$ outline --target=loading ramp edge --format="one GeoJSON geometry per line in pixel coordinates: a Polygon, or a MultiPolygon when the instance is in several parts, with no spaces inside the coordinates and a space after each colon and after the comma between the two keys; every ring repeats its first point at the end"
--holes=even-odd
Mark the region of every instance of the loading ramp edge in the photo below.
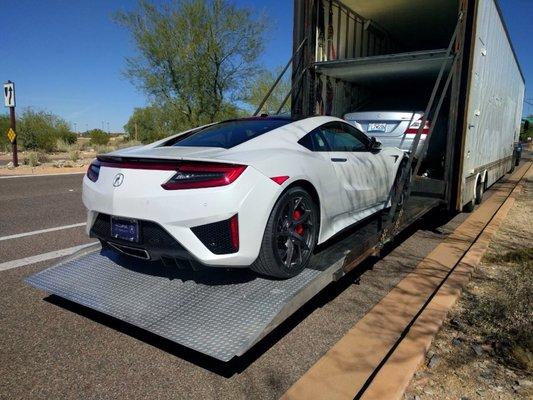
{"type": "MultiPolygon", "coordinates": [[[[150,263],[150,270],[146,269],[146,262],[121,256],[106,250],[92,248],[25,279],[28,284],[52,294],[118,319],[179,344],[225,362],[245,353],[329,284],[338,279],[367,257],[356,257],[372,249],[377,242],[372,239],[378,236],[374,226],[376,222],[372,221],[365,227],[348,236],[314,256],[309,267],[296,277],[286,280],[276,280],[260,277],[246,270],[229,271],[222,269],[211,269],[194,274],[187,271],[171,270],[158,263],[150,263]],[[348,244],[361,243],[363,247],[354,251],[348,244]]],[[[409,212],[410,218],[402,224],[404,228],[434,207],[440,202],[424,198],[409,212]]]]}

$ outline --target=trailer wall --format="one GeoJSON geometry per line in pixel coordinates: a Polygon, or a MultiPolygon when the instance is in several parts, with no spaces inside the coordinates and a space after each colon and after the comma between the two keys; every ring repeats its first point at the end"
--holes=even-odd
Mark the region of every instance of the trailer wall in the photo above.
{"type": "Polygon", "coordinates": [[[481,184],[488,188],[512,168],[513,145],[519,134],[525,88],[525,83],[511,44],[498,6],[494,0],[478,0],[476,4],[474,29],[472,33],[471,64],[466,115],[466,122],[463,135],[464,141],[461,181],[461,194],[458,209],[470,202],[475,195],[476,185],[481,184]]]}

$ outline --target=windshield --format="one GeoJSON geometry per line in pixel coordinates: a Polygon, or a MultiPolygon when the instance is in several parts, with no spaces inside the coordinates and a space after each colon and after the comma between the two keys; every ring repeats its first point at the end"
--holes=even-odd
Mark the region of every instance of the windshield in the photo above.
{"type": "Polygon", "coordinates": [[[216,147],[229,149],[270,131],[292,122],[287,119],[251,119],[249,120],[240,120],[228,121],[209,126],[199,131],[177,138],[166,145],[179,146],[202,147],[216,147]]]}

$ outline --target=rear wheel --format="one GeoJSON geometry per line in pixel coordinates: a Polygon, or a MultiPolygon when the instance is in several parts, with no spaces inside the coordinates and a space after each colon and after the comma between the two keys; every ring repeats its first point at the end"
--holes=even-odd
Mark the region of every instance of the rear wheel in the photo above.
{"type": "Polygon", "coordinates": [[[484,183],[479,180],[478,181],[476,188],[476,191],[475,204],[479,204],[478,205],[482,203],[484,192],[484,183]]]}
{"type": "Polygon", "coordinates": [[[318,231],[318,211],[317,206],[307,191],[299,187],[294,187],[283,193],[276,203],[268,220],[258,258],[251,266],[252,270],[261,274],[279,278],[288,278],[298,275],[308,264],[317,241],[318,231]]]}

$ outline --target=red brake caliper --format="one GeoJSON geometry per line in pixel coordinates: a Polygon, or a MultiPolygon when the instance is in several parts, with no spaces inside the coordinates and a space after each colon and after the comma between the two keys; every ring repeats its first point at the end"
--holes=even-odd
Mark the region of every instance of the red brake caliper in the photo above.
{"type": "MultiPolygon", "coordinates": [[[[299,235],[302,236],[304,232],[304,228],[301,224],[297,224],[295,228],[295,232],[299,235]]],[[[298,220],[301,218],[302,214],[299,210],[295,210],[293,213],[293,218],[294,220],[298,220]]]]}

